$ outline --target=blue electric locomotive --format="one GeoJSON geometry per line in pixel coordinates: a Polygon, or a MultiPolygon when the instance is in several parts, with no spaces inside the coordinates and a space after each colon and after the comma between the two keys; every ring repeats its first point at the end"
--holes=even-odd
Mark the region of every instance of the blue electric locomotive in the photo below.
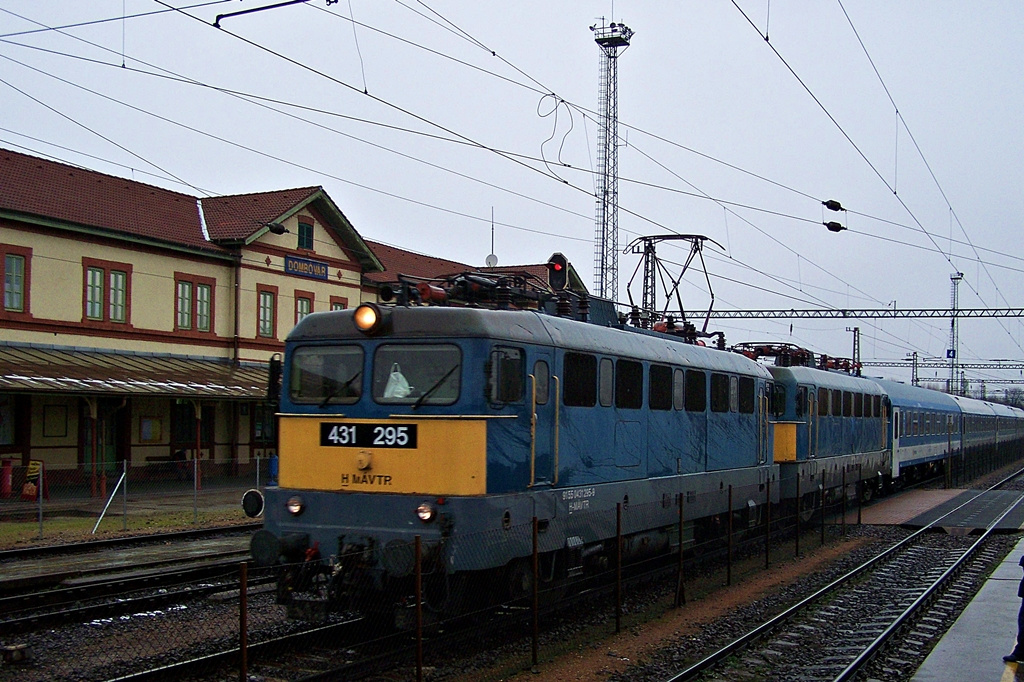
{"type": "MultiPolygon", "coordinates": [[[[354,310],[312,314],[303,319],[286,339],[279,418],[279,481],[266,489],[264,528],[252,537],[252,555],[259,565],[283,565],[278,594],[285,602],[315,586],[321,603],[395,615],[412,594],[416,538],[422,550],[427,607],[446,615],[466,607],[522,597],[532,589],[533,525],[536,521],[541,580],[551,588],[609,566],[618,554],[616,510],[633,506],[646,510],[623,523],[622,558],[629,562],[720,534],[726,518],[757,524],[765,504],[794,503],[801,497],[861,479],[864,496],[925,473],[956,451],[971,454],[995,446],[1020,445],[1023,411],[891,382],[805,366],[767,366],[756,361],[764,348],[733,353],[710,349],[674,335],[617,324],[594,324],[537,310],[365,304],[354,310]],[[679,506],[686,501],[685,535],[678,534],[679,506]]],[[[815,499],[800,510],[819,508],[815,499]]],[[[813,357],[801,350],[801,363],[813,357]]]]}
{"type": "Polygon", "coordinates": [[[801,366],[772,366],[770,370],[785,401],[785,410],[776,425],[775,459],[779,463],[783,497],[790,500],[796,498],[798,481],[802,487],[801,497],[822,482],[823,473],[825,487],[834,488],[842,483],[845,469],[850,481],[863,479],[865,496],[878,488],[882,475],[890,471],[891,453],[888,447],[886,423],[889,407],[888,397],[876,382],[844,373],[801,366]]]}
{"type": "MultiPolygon", "coordinates": [[[[686,498],[688,518],[709,519],[728,512],[727,497],[718,493],[731,485],[764,492],[778,476],[770,421],[773,380],[767,368],[741,355],[714,350],[667,335],[626,327],[605,327],[534,311],[364,304],[355,310],[320,313],[303,318],[286,340],[279,422],[279,487],[267,487],[264,527],[252,540],[253,557],[262,565],[306,559],[328,581],[330,598],[364,609],[391,610],[411,594],[413,538],[420,535],[436,609],[451,611],[484,592],[496,600],[519,596],[528,586],[532,518],[538,520],[541,575],[552,585],[605,565],[615,556],[616,505],[645,505],[656,510],[623,531],[625,560],[670,550],[677,542],[678,500],[686,498]]],[[[756,514],[766,497],[755,500],[735,497],[732,509],[744,516],[756,514]]],[[[299,575],[281,581],[285,591],[305,586],[299,575]]]]}

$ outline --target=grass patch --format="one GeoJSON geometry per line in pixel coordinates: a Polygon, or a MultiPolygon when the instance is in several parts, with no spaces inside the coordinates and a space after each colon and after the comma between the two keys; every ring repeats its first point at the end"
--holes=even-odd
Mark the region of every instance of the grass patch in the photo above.
{"type": "Polygon", "coordinates": [[[129,515],[127,521],[120,515],[105,517],[93,535],[97,517],[69,516],[44,517],[41,540],[38,520],[0,521],[0,550],[59,544],[70,544],[95,540],[129,537],[209,527],[247,524],[253,522],[239,510],[200,510],[194,515],[192,511],[171,511],[129,515]]]}

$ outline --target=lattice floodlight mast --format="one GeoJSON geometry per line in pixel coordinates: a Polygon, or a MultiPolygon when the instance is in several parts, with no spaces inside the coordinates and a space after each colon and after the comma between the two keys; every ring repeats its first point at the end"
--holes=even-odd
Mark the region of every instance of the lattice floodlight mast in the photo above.
{"type": "Polygon", "coordinates": [[[951,327],[949,348],[947,350],[947,356],[950,361],[950,378],[947,391],[951,394],[964,395],[965,392],[958,382],[958,329],[957,322],[958,300],[958,286],[963,277],[963,273],[958,272],[951,274],[951,327]]]}
{"type": "Polygon", "coordinates": [[[633,31],[623,24],[613,22],[605,26],[603,17],[601,23],[590,27],[602,52],[600,76],[600,120],[598,146],[598,186],[596,190],[596,213],[594,279],[595,295],[615,301],[618,297],[618,230],[617,223],[618,189],[617,154],[618,145],[617,126],[617,60],[620,50],[628,47],[633,31]]]}

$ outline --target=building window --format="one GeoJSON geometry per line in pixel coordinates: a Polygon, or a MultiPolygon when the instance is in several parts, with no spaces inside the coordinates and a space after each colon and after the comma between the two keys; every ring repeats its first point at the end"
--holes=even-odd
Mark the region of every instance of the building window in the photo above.
{"type": "Polygon", "coordinates": [[[196,284],[196,329],[200,331],[207,332],[211,330],[211,307],[212,293],[211,286],[207,284],[196,284]]]}
{"type": "Polygon", "coordinates": [[[314,296],[313,292],[295,290],[294,294],[295,300],[295,323],[297,324],[305,317],[313,312],[313,306],[314,296]]]}
{"type": "Polygon", "coordinates": [[[4,261],[4,307],[5,311],[24,312],[25,308],[24,302],[25,296],[25,256],[10,254],[6,254],[4,261]]]}
{"type": "Polygon", "coordinates": [[[177,284],[177,325],[179,329],[191,329],[193,303],[192,282],[180,281],[177,284]]]}
{"type": "Polygon", "coordinates": [[[98,268],[87,268],[86,315],[87,318],[95,320],[103,320],[103,287],[104,273],[102,269],[98,268]]]}
{"type": "Polygon", "coordinates": [[[313,225],[300,222],[298,225],[298,248],[301,249],[313,250],[314,246],[313,233],[313,225]]]}
{"type": "Polygon", "coordinates": [[[253,440],[255,444],[265,447],[276,443],[276,432],[275,405],[268,403],[259,403],[254,406],[253,413],[253,440]]]}
{"type": "Polygon", "coordinates": [[[333,311],[343,310],[347,309],[347,298],[334,296],[330,296],[330,310],[333,311]]]}
{"type": "Polygon", "coordinates": [[[84,316],[88,321],[126,324],[130,321],[130,292],[132,265],[119,263],[83,258],[85,286],[84,297],[84,316]]]}
{"type": "Polygon", "coordinates": [[[276,295],[274,291],[266,289],[260,289],[258,296],[258,335],[265,337],[276,337],[276,317],[275,313],[276,301],[276,295]]]}
{"type": "Polygon", "coordinates": [[[109,320],[122,323],[126,321],[126,305],[127,275],[124,271],[110,271],[109,278],[109,320]]]}
{"type": "Polygon", "coordinates": [[[206,333],[212,331],[214,279],[176,272],[175,276],[176,286],[176,329],[181,330],[193,330],[206,333]]]}
{"type": "Polygon", "coordinates": [[[0,314],[0,319],[22,319],[30,317],[30,301],[31,265],[32,249],[23,247],[11,246],[0,244],[0,278],[3,282],[3,290],[4,306],[0,314]]]}

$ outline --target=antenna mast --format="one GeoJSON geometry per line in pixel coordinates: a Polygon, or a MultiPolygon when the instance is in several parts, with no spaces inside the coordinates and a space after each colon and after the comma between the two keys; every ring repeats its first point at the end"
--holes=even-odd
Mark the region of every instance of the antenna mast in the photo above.
{"type": "Polygon", "coordinates": [[[618,147],[617,124],[617,60],[620,50],[628,47],[633,31],[623,24],[613,22],[605,26],[603,17],[601,23],[590,27],[602,52],[600,79],[600,120],[598,146],[598,185],[596,193],[596,213],[594,279],[595,295],[613,300],[617,300],[618,274],[618,229],[617,222],[618,192],[617,151],[618,147]]]}

